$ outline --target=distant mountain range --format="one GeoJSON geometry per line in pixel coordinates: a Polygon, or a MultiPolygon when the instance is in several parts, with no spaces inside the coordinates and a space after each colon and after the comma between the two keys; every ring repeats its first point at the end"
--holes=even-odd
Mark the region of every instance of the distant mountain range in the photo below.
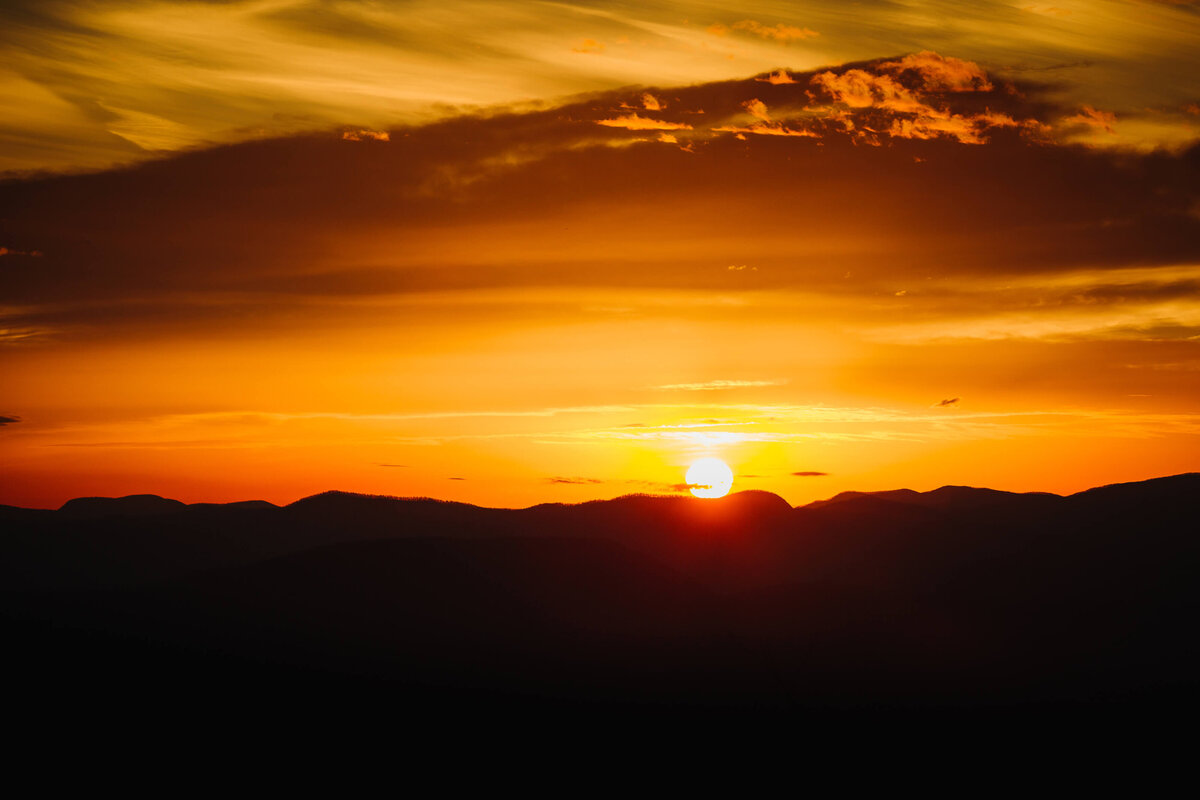
{"type": "Polygon", "coordinates": [[[934,491],[849,492],[795,509],[770,492],[740,492],[719,500],[648,496],[512,510],[436,501],[327,492],[281,507],[260,501],[190,505],[151,495],[71,500],[56,511],[0,507],[0,611],[19,681],[75,698],[116,691],[143,701],[183,682],[210,699],[293,692],[330,697],[352,685],[426,709],[495,704],[614,704],[623,708],[830,709],[1128,707],[1195,701],[1200,652],[1195,623],[1200,604],[1200,474],[1186,474],[1061,496],[948,486],[934,491]]]}

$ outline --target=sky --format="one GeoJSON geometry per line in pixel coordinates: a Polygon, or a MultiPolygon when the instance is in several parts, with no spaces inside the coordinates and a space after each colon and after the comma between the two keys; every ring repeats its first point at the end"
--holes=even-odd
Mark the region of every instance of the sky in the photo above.
{"type": "Polygon", "coordinates": [[[0,3],[0,503],[51,508],[74,496],[155,493],[191,502],[260,498],[282,503],[328,489],[448,499],[504,507],[686,490],[687,466],[711,455],[731,465],[735,489],[768,489],[797,505],[845,491],[968,485],[1061,492],[1200,469],[1200,7],[1186,2],[549,3],[242,1],[238,2],[51,2],[0,3]]]}

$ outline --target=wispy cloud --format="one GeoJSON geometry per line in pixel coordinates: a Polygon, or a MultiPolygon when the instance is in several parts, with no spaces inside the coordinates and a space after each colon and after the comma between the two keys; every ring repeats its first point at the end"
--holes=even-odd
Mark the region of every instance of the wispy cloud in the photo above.
{"type": "Polygon", "coordinates": [[[582,40],[572,48],[572,52],[586,54],[602,54],[606,49],[606,44],[590,38],[582,40]]]}
{"type": "Polygon", "coordinates": [[[623,482],[627,485],[654,493],[662,493],[677,494],[689,492],[693,489],[706,489],[711,487],[705,484],[696,484],[683,482],[673,483],[640,479],[631,479],[623,482]]]}
{"type": "Polygon", "coordinates": [[[168,415],[158,418],[167,422],[190,421],[202,421],[220,424],[266,423],[293,420],[315,420],[381,422],[396,422],[430,420],[455,420],[477,418],[529,418],[552,417],[567,414],[594,414],[603,415],[633,412],[646,406],[634,405],[611,405],[607,406],[589,406],[555,407],[531,409],[481,409],[475,410],[398,413],[299,412],[230,411],[226,412],[204,412],[192,414],[168,415]]]}
{"type": "Polygon", "coordinates": [[[708,27],[708,32],[718,36],[725,36],[731,31],[740,31],[749,33],[762,38],[783,42],[797,41],[819,37],[820,33],[812,29],[784,23],[766,24],[750,19],[744,19],[728,25],[716,23],[708,27]]]}
{"type": "Polygon", "coordinates": [[[888,321],[864,325],[864,334],[871,339],[916,342],[964,340],[989,341],[1012,340],[1036,340],[1052,342],[1115,340],[1185,340],[1200,333],[1200,267],[1192,265],[1097,270],[1072,270],[1031,275],[942,281],[937,290],[906,294],[906,299],[921,319],[903,323],[888,321]]]}
{"type": "Polygon", "coordinates": [[[813,138],[823,138],[817,132],[797,127],[789,127],[781,123],[761,123],[739,126],[724,125],[712,128],[713,132],[722,133],[733,133],[742,137],[746,134],[768,136],[775,136],[813,138]]]}
{"type": "MultiPolygon", "coordinates": [[[[987,92],[973,61],[924,56],[791,75],[795,84],[769,85],[749,79],[663,90],[628,89],[590,96],[564,106],[518,113],[466,116],[392,133],[390,143],[332,141],[357,127],[315,136],[229,147],[163,162],[153,171],[90,176],[87,192],[80,179],[4,183],[0,192],[7,216],[5,248],[47,254],[9,286],[0,326],[11,332],[48,331],[90,339],[110,333],[140,339],[152,328],[318,324],[358,317],[390,317],[383,304],[448,302],[443,293],[594,290],[585,307],[630,308],[618,290],[687,289],[694,301],[731,306],[774,302],[747,289],[842,293],[886,275],[915,310],[907,321],[937,322],[928,302],[945,284],[915,284],[928,278],[1008,276],[1092,263],[1099,268],[1188,262],[1198,257],[1194,159],[1172,154],[1101,153],[1022,140],[1012,132],[1055,122],[1064,111],[1045,90],[990,77],[987,92]],[[699,163],[685,167],[676,147],[645,144],[647,131],[695,144],[699,163]],[[620,250],[604,255],[605,217],[628,212],[620,250]],[[892,137],[908,142],[866,158],[846,144],[882,143],[892,137]],[[983,196],[978,190],[998,168],[1009,177],[1006,193],[983,196]],[[937,263],[888,261],[888,252],[939,252],[937,263]],[[130,213],[108,220],[103,200],[116,192],[130,213]],[[778,199],[801,180],[807,191],[790,198],[786,225],[778,199]],[[628,194],[629,181],[651,179],[655,196],[628,194]],[[511,215],[530,221],[553,217],[564,223],[522,230],[511,215]],[[971,158],[951,157],[951,147],[992,144],[971,158]],[[833,256],[858,278],[851,283],[824,266],[833,256]],[[260,222],[253,238],[239,234],[248,214],[260,222]],[[1054,163],[1062,180],[1044,185],[1045,162],[1054,163]],[[873,199],[838,192],[870,183],[873,199]],[[712,292],[739,271],[736,291],[712,292]],[[646,94],[671,110],[643,110],[646,94]],[[155,175],[180,189],[164,196],[155,175]],[[915,190],[922,196],[919,208],[902,205],[915,190]],[[271,163],[304,164],[278,174],[271,163]],[[738,228],[725,225],[733,208],[738,228]]],[[[991,310],[995,299],[975,293],[973,310],[991,310]]],[[[884,328],[896,321],[885,313],[864,320],[884,328]]]]}
{"type": "Polygon", "coordinates": [[[1061,123],[1069,125],[1073,124],[1082,125],[1101,130],[1109,134],[1115,134],[1116,117],[1115,113],[1096,109],[1091,106],[1084,105],[1079,113],[1063,118],[1061,123]]]}
{"type": "MultiPolygon", "coordinates": [[[[578,459],[581,447],[611,451],[614,445],[671,453],[681,458],[761,446],[811,446],[845,443],[875,447],[892,443],[967,442],[1047,436],[1087,439],[1091,437],[1142,439],[1200,435],[1200,419],[1191,414],[1148,413],[1134,409],[1057,409],[1022,411],[986,410],[946,414],[939,409],[915,409],[737,404],[707,404],[701,407],[722,417],[642,427],[621,427],[602,415],[573,424],[537,413],[520,427],[464,429],[463,421],[440,418],[414,429],[410,422],[379,423],[380,415],[308,414],[292,426],[253,412],[235,415],[184,415],[61,427],[40,425],[24,435],[34,447],[80,448],[94,453],[106,450],[173,452],[226,450],[252,453],[284,448],[297,453],[320,442],[352,443],[357,453],[375,447],[385,452],[402,452],[405,447],[476,447],[483,443],[522,448],[527,454],[542,446],[569,448],[578,459]],[[111,439],[113,430],[138,437],[122,440],[111,439]]],[[[405,470],[407,480],[464,478],[438,470],[431,451],[424,451],[405,470]]],[[[546,483],[581,486],[612,484],[618,480],[568,474],[546,477],[546,483]]],[[[696,410],[695,406],[647,403],[639,412],[675,416],[696,410]]],[[[797,470],[795,477],[824,477],[815,470],[797,470]]],[[[404,467],[396,462],[379,462],[378,467],[404,467]]]]}
{"type": "Polygon", "coordinates": [[[979,7],[970,19],[949,25],[938,7],[879,3],[871,8],[870,35],[863,35],[863,10],[850,6],[808,4],[800,19],[778,19],[778,4],[759,0],[696,7],[660,0],[619,7],[564,3],[508,5],[468,0],[448,5],[431,0],[332,3],[274,0],[198,4],[179,0],[146,0],[133,4],[61,0],[53,3],[12,2],[0,8],[0,58],[6,66],[0,92],[9,132],[0,169],[97,166],[147,158],[156,150],[331,128],[344,124],[390,127],[441,117],[464,108],[510,104],[631,85],[689,85],[753,74],[785,64],[809,70],[823,63],[849,63],[907,51],[917,40],[962,59],[915,54],[896,61],[898,71],[940,80],[950,90],[972,77],[962,63],[1010,64],[1017,69],[1071,68],[1060,89],[1095,105],[1086,95],[1106,94],[1105,108],[1144,108],[1141,95],[1160,95],[1159,105],[1182,109],[1195,102],[1194,91],[1176,76],[1196,72],[1194,14],[1187,5],[1160,5],[1153,16],[1139,13],[1139,3],[1109,4],[1105,13],[1073,15],[1069,26],[1053,15],[1016,13],[1003,3],[979,7]],[[690,19],[726,19],[708,29],[690,19]],[[820,55],[805,53],[806,45],[820,42],[820,55]]]}
{"type": "Polygon", "coordinates": [[[752,388],[784,385],[787,381],[779,380],[712,380],[713,381],[660,385],[651,388],[656,390],[673,391],[711,391],[742,388],[752,388]]]}

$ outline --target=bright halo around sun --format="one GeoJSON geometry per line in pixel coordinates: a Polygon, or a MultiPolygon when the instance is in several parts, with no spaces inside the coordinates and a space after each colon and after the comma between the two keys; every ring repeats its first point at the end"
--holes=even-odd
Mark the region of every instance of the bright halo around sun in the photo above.
{"type": "Polygon", "coordinates": [[[686,481],[689,485],[691,493],[696,497],[707,498],[718,498],[724,496],[730,491],[733,480],[732,470],[721,459],[714,457],[707,457],[698,460],[691,464],[686,474],[686,481]]]}

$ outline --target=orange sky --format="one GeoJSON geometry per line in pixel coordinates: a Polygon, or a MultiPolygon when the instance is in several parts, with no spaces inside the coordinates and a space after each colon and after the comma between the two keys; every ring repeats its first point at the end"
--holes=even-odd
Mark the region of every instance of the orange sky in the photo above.
{"type": "Polygon", "coordinates": [[[708,454],[728,461],[738,489],[769,489],[798,504],[849,489],[932,488],[949,483],[1063,492],[1200,468],[1200,152],[1196,140],[1198,14],[1193,4],[1072,3],[1053,13],[996,4],[917,3],[906,17],[888,5],[794,4],[788,15],[667,3],[593,8],[546,4],[540,17],[518,4],[498,23],[497,3],[421,16],[416,4],[254,2],[202,5],[146,3],[13,5],[0,50],[11,55],[2,131],[9,178],[0,184],[0,466],[0,503],[53,507],[74,496],[154,492],[187,501],[290,500],[330,488],[514,506],[680,489],[689,462],[708,454]],[[44,58],[70,46],[80,57],[54,70],[44,58]],[[94,56],[116,36],[129,44],[121,57],[94,56]],[[1125,35],[1103,58],[1085,51],[1125,35]]]}

